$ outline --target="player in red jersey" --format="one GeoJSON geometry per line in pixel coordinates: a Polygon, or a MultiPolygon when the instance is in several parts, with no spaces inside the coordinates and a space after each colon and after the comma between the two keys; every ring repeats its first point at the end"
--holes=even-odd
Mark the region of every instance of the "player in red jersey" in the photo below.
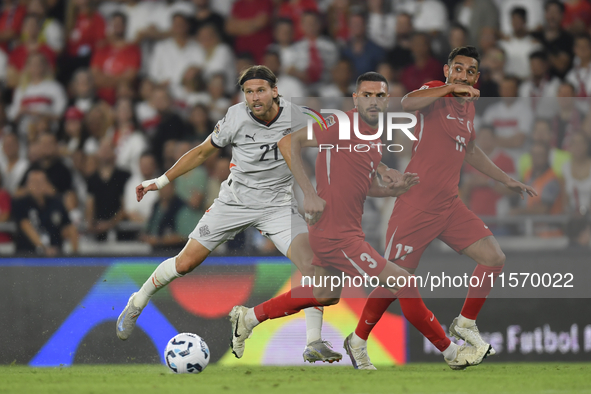
{"type": "MultiPolygon", "coordinates": [[[[418,90],[409,93],[401,100],[404,111],[416,111],[418,122],[415,128],[417,140],[413,143],[411,160],[406,171],[420,174],[422,183],[397,199],[388,225],[386,257],[411,273],[415,272],[422,254],[433,239],[438,238],[458,252],[472,258],[477,264],[473,276],[496,279],[503,268],[505,256],[487,226],[457,198],[461,167],[464,161],[479,171],[506,186],[523,197],[523,191],[532,196],[537,195],[534,189],[511,178],[494,164],[474,143],[474,102],[481,94],[472,86],[478,81],[480,57],[475,47],[463,47],[452,50],[444,67],[446,83],[435,81],[427,83],[418,90]]],[[[476,347],[487,345],[480,336],[475,320],[493,286],[490,280],[485,280],[480,287],[470,287],[462,311],[450,326],[450,334],[476,347]]],[[[387,308],[396,298],[379,286],[369,297],[356,329],[352,336],[352,344],[363,346],[373,328],[387,308]]],[[[490,355],[496,354],[491,347],[490,355]]]]}
{"type": "MultiPolygon", "coordinates": [[[[325,131],[314,125],[314,137],[309,141],[307,137],[307,130],[303,129],[289,135],[280,141],[279,148],[305,195],[304,207],[309,228],[309,237],[314,257],[315,274],[313,280],[314,287],[301,286],[252,308],[236,305],[230,313],[233,334],[231,346],[237,358],[243,356],[245,340],[250,337],[255,326],[266,320],[290,315],[308,307],[333,305],[339,301],[342,283],[332,288],[332,277],[342,278],[342,274],[376,277],[389,294],[400,298],[401,308],[407,319],[438,347],[442,348],[447,363],[454,369],[463,369],[467,366],[479,364],[488,352],[489,346],[477,347],[457,346],[448,339],[432,313],[426,308],[415,286],[406,286],[413,275],[384,258],[366,242],[361,223],[363,208],[366,196],[383,197],[401,195],[419,182],[415,173],[407,173],[387,186],[382,186],[376,176],[382,155],[379,138],[365,140],[352,133],[351,140],[339,140],[339,119],[332,119],[325,131]],[[304,172],[301,156],[301,147],[320,147],[316,165],[317,193],[304,172]],[[330,277],[331,288],[322,282],[330,277]]],[[[365,73],[358,78],[356,91],[353,95],[356,108],[346,113],[352,126],[355,119],[360,117],[358,131],[365,136],[375,135],[381,113],[386,110],[388,103],[388,85],[386,79],[378,73],[365,73]]],[[[352,348],[348,337],[345,341],[346,352],[356,354],[352,359],[354,366],[359,369],[375,369],[368,358],[366,349],[352,348]]]]}

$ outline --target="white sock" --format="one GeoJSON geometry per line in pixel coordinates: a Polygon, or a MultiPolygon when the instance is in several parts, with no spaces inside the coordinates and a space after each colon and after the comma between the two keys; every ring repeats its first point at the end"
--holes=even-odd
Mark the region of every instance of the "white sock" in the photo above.
{"type": "Polygon", "coordinates": [[[151,297],[158,291],[167,285],[173,280],[183,276],[177,272],[175,263],[177,257],[173,257],[166,260],[160,264],[136,294],[133,299],[133,302],[136,307],[143,308],[147,305],[151,297]]]}
{"type": "Polygon", "coordinates": [[[451,342],[448,348],[445,349],[442,353],[445,359],[449,360],[453,360],[457,357],[457,353],[458,345],[452,342],[451,342]]]}
{"type": "Polygon", "coordinates": [[[367,346],[367,341],[361,338],[354,332],[351,338],[351,346],[354,348],[358,348],[367,346]]]}
{"type": "Polygon", "coordinates": [[[476,323],[476,321],[465,317],[460,314],[458,318],[458,319],[457,323],[459,327],[465,328],[474,326],[476,323]]]}
{"type": "Polygon", "coordinates": [[[249,308],[245,316],[245,324],[250,331],[260,323],[256,317],[254,310],[254,308],[249,308]]]}
{"type": "Polygon", "coordinates": [[[312,307],[304,309],[306,321],[306,325],[307,345],[313,342],[321,339],[321,332],[323,320],[323,307],[312,307]]]}

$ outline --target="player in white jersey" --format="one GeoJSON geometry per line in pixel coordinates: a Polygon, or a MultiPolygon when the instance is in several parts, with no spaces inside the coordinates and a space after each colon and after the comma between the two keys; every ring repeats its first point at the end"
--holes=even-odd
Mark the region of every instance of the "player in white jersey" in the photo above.
{"type": "MultiPolygon", "coordinates": [[[[215,248],[249,227],[254,227],[273,242],[282,253],[292,260],[303,275],[313,275],[312,252],[309,244],[306,223],[298,212],[292,195],[293,177],[277,146],[278,141],[293,130],[305,127],[307,120],[299,110],[292,111],[291,104],[279,96],[276,84],[278,79],[266,66],[254,66],[243,72],[239,80],[246,101],[231,107],[224,118],[218,122],[212,134],[200,145],[187,152],[161,177],[144,182],[136,188],[138,202],[148,192],[160,189],[173,180],[200,165],[219,148],[232,145],[231,175],[223,183],[218,197],[199,222],[182,251],[176,256],[166,260],[158,266],[138,292],[132,294],[126,307],[118,318],[116,330],[118,338],[125,340],[130,336],[141,312],[155,293],[173,280],[190,272],[202,263],[215,248]]],[[[321,331],[323,312],[322,308],[309,308],[305,310],[307,331],[307,345],[304,351],[304,360],[311,362],[320,361],[339,361],[343,356],[332,350],[327,342],[322,340],[321,331]]],[[[233,352],[239,358],[243,355],[233,352]]]]}

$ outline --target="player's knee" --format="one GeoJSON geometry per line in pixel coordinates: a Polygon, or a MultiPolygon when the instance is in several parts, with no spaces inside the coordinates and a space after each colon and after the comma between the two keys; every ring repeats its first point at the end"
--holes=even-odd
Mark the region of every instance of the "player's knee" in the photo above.
{"type": "Polygon", "coordinates": [[[499,249],[497,249],[494,254],[494,256],[492,260],[493,266],[501,266],[505,264],[506,257],[504,253],[499,249]]]}
{"type": "Polygon", "coordinates": [[[317,298],[317,301],[323,305],[324,306],[329,306],[338,304],[340,300],[340,298],[317,298]]]}
{"type": "Polygon", "coordinates": [[[196,259],[190,257],[185,254],[181,254],[176,258],[175,265],[177,271],[180,275],[184,275],[192,271],[198,264],[198,262],[194,260],[196,259]]]}

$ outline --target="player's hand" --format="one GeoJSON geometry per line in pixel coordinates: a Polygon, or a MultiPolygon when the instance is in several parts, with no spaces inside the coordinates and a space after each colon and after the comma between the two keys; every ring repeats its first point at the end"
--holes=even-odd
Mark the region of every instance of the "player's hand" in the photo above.
{"type": "Polygon", "coordinates": [[[157,191],[158,189],[157,185],[154,183],[151,184],[145,187],[141,184],[136,187],[136,193],[137,201],[140,202],[148,191],[157,191]]]}
{"type": "Polygon", "coordinates": [[[471,101],[477,101],[480,96],[480,91],[469,85],[459,84],[453,84],[453,93],[458,96],[464,97],[466,101],[470,102],[471,101]]]}
{"type": "Polygon", "coordinates": [[[383,184],[389,185],[397,182],[401,182],[403,179],[403,174],[397,170],[395,169],[389,168],[381,173],[380,174],[383,184]]]}
{"type": "Polygon", "coordinates": [[[389,193],[390,196],[397,197],[403,194],[408,191],[411,187],[420,183],[418,175],[415,173],[406,173],[402,175],[402,178],[388,185],[389,193]]]}
{"type": "Polygon", "coordinates": [[[304,202],[305,220],[309,225],[313,225],[319,221],[326,205],[326,201],[314,194],[314,195],[307,196],[304,198],[304,202]]]}
{"type": "Polygon", "coordinates": [[[538,196],[537,191],[536,193],[535,189],[530,186],[524,184],[513,179],[509,179],[511,180],[505,184],[505,186],[514,192],[519,194],[523,201],[524,197],[523,192],[525,192],[531,197],[538,196]]]}

